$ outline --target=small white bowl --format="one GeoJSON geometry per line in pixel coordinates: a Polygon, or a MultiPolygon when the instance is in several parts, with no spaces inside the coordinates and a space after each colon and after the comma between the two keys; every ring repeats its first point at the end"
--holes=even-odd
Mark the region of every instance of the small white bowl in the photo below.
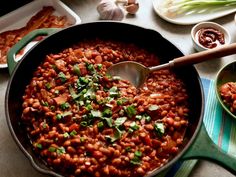
{"type": "MultiPolygon", "coordinates": [[[[213,28],[219,31],[224,34],[225,44],[222,45],[230,44],[231,40],[230,34],[229,34],[228,30],[223,27],[223,26],[213,22],[202,22],[197,24],[192,28],[191,33],[191,37],[193,42],[194,48],[198,51],[202,51],[210,49],[208,48],[207,48],[200,44],[197,36],[197,33],[200,29],[205,28],[213,28]]],[[[218,46],[220,46],[219,44],[218,46]]]]}

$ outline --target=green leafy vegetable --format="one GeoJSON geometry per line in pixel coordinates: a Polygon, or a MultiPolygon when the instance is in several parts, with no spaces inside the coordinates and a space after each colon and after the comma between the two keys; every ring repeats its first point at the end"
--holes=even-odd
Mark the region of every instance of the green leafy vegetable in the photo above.
{"type": "Polygon", "coordinates": [[[101,118],[102,116],[102,115],[101,111],[97,110],[91,110],[91,113],[93,117],[96,117],[101,118]]]}
{"type": "Polygon", "coordinates": [[[142,152],[140,151],[136,151],[134,152],[134,156],[131,160],[130,163],[134,165],[140,165],[141,163],[142,152]]]}
{"type": "Polygon", "coordinates": [[[103,112],[102,111],[102,115],[108,117],[112,116],[112,110],[109,108],[105,108],[103,112]]]}
{"type": "Polygon", "coordinates": [[[51,89],[52,85],[51,87],[50,83],[46,83],[45,86],[47,89],[47,90],[51,89]]]}
{"type": "Polygon", "coordinates": [[[36,145],[37,148],[42,149],[42,144],[38,143],[36,145]]]}
{"type": "Polygon", "coordinates": [[[59,147],[59,149],[58,147],[56,151],[58,155],[60,155],[66,153],[65,148],[63,147],[59,147]]]}
{"type": "Polygon", "coordinates": [[[51,152],[55,152],[56,150],[56,148],[51,146],[47,149],[51,152]]]}
{"type": "Polygon", "coordinates": [[[103,129],[104,127],[104,123],[102,122],[98,122],[97,125],[98,129],[103,129]]]}
{"type": "Polygon", "coordinates": [[[70,136],[75,136],[77,133],[74,129],[71,133],[70,131],[70,136]]]}
{"type": "Polygon", "coordinates": [[[63,134],[64,138],[68,138],[70,136],[69,133],[66,132],[63,134]]]}
{"type": "Polygon", "coordinates": [[[113,86],[113,87],[109,89],[109,93],[110,97],[113,97],[111,98],[119,96],[119,91],[117,87],[113,86]]]}

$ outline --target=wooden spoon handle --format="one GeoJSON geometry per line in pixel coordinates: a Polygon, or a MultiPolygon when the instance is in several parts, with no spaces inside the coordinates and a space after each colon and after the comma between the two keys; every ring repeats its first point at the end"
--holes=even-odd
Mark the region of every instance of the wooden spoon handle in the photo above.
{"type": "Polygon", "coordinates": [[[229,55],[236,54],[236,43],[234,43],[232,44],[226,45],[212,49],[207,50],[205,51],[192,54],[184,56],[177,58],[176,58],[171,61],[170,62],[173,67],[177,67],[190,64],[194,64],[202,62],[207,60],[214,59],[221,57],[227,56],[229,55]]]}

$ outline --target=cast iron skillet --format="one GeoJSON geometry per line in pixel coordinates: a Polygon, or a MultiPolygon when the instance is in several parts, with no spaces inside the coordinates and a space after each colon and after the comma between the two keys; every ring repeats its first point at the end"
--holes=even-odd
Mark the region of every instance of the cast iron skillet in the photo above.
{"type": "MultiPolygon", "coordinates": [[[[7,122],[12,135],[17,144],[30,161],[37,170],[43,173],[58,177],[62,176],[49,168],[45,164],[32,150],[31,145],[24,128],[19,124],[22,110],[22,98],[26,85],[30,82],[33,73],[45,57],[46,54],[57,53],[84,39],[92,39],[99,38],[116,40],[126,42],[133,43],[150,51],[155,53],[160,59],[161,63],[165,63],[173,58],[183,56],[183,53],[167,40],[161,36],[158,32],[148,29],[129,24],[118,22],[107,22],[93,22],[70,27],[62,30],[51,35],[39,43],[25,55],[21,61],[17,64],[13,59],[16,53],[31,40],[37,36],[42,35],[46,35],[55,32],[55,29],[43,29],[33,32],[26,36],[26,38],[15,45],[9,53],[8,62],[9,70],[11,77],[7,88],[5,100],[5,109],[7,122]]],[[[190,123],[186,133],[185,143],[180,153],[165,165],[146,176],[149,177],[163,174],[167,170],[178,160],[197,158],[202,158],[214,161],[227,169],[236,175],[236,158],[233,157],[226,154],[215,145],[208,136],[208,135],[203,124],[204,100],[203,90],[199,76],[196,70],[193,66],[186,66],[174,71],[186,83],[189,95],[191,112],[189,118],[190,123]]]]}

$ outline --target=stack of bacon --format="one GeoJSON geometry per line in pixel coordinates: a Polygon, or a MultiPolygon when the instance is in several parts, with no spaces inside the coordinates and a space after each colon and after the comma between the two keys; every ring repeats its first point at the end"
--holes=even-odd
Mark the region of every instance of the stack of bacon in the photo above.
{"type": "Polygon", "coordinates": [[[62,28],[68,26],[67,20],[65,16],[58,16],[52,15],[55,10],[52,6],[48,6],[44,7],[35,15],[27,22],[26,26],[23,27],[19,29],[11,30],[0,33],[0,64],[5,64],[6,62],[6,57],[7,53],[11,47],[19,41],[23,37],[30,32],[36,29],[45,28],[62,28]]]}

